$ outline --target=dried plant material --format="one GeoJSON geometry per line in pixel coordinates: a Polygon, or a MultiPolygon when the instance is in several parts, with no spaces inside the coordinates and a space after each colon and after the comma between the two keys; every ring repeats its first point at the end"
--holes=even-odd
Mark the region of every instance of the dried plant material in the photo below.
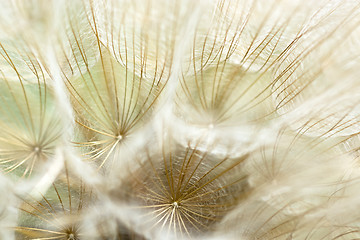
{"type": "Polygon", "coordinates": [[[356,210],[359,206],[360,153],[359,94],[360,45],[359,41],[360,1],[320,0],[119,0],[27,1],[0,1],[0,162],[1,180],[0,238],[9,239],[121,240],[254,239],[359,239],[360,221],[356,210]]]}
{"type": "Polygon", "coordinates": [[[20,210],[18,222],[18,226],[15,228],[18,239],[62,239],[71,240],[82,239],[82,235],[81,218],[84,209],[88,207],[94,199],[91,189],[87,188],[78,178],[74,178],[70,176],[66,168],[65,174],[59,177],[47,192],[38,199],[33,199],[31,198],[25,199],[19,208],[20,210]]]}
{"type": "Polygon", "coordinates": [[[86,73],[82,74],[81,77],[67,80],[67,84],[72,97],[75,112],[77,117],[75,119],[80,129],[83,133],[83,141],[78,141],[78,145],[90,149],[85,153],[89,159],[99,159],[99,167],[103,166],[115,149],[117,149],[137,128],[141,127],[143,122],[148,118],[151,113],[151,108],[161,92],[161,88],[152,82],[148,82],[144,79],[136,76],[114,60],[112,56],[103,51],[102,60],[86,73]]]}
{"type": "MultiPolygon", "coordinates": [[[[98,14],[105,14],[99,10],[110,11],[107,5],[105,9],[98,9],[99,3],[95,4],[90,1],[89,9],[85,17],[87,26],[91,31],[83,34],[77,30],[81,26],[70,20],[71,30],[68,37],[72,52],[67,58],[67,64],[63,68],[63,76],[70,95],[76,116],[75,120],[78,125],[79,133],[79,138],[74,141],[81,147],[86,159],[96,159],[100,168],[107,162],[128,138],[148,121],[155,105],[168,80],[169,73],[165,74],[165,62],[157,54],[159,45],[155,46],[156,52],[154,56],[148,52],[153,50],[152,44],[157,42],[147,39],[148,33],[144,31],[138,32],[133,28],[129,30],[128,25],[120,21],[120,29],[102,29],[107,26],[103,24],[98,26],[98,14]],[[111,43],[108,35],[103,36],[104,30],[109,31],[104,33],[111,35],[111,43]],[[121,39],[114,40],[114,35],[121,39]],[[141,51],[137,51],[138,44],[141,51]],[[155,65],[155,73],[148,72],[153,71],[155,65]],[[120,47],[120,43],[126,45],[120,47]]],[[[165,59],[171,61],[173,49],[169,47],[165,59]]],[[[156,36],[163,35],[158,28],[156,36]]],[[[136,16],[128,14],[131,20],[136,16]]],[[[171,66],[171,62],[166,64],[171,66]]]]}
{"type": "Polygon", "coordinates": [[[27,177],[38,170],[54,156],[57,145],[61,144],[62,128],[62,123],[59,116],[56,112],[56,106],[54,102],[54,96],[51,84],[51,79],[38,60],[32,55],[16,55],[16,52],[8,52],[4,46],[0,44],[1,50],[2,66],[6,64],[12,69],[5,68],[1,71],[0,92],[0,97],[1,101],[0,106],[0,125],[2,130],[0,134],[0,161],[2,169],[7,173],[11,173],[15,176],[22,177],[27,177]]]}
{"type": "Polygon", "coordinates": [[[262,94],[269,94],[270,74],[259,74],[250,72],[246,69],[227,62],[221,62],[215,66],[206,68],[198,73],[194,72],[192,76],[182,77],[177,94],[176,103],[176,113],[179,117],[192,124],[214,127],[253,123],[259,123],[271,114],[272,106],[270,99],[263,101],[261,105],[249,106],[253,104],[256,97],[262,94]],[[258,82],[258,78],[264,78],[258,82]]]}
{"type": "MultiPolygon", "coordinates": [[[[129,176],[123,180],[119,187],[111,189],[110,194],[114,200],[120,202],[125,201],[144,212],[142,218],[155,228],[161,229],[166,234],[177,235],[181,238],[193,236],[210,232],[226,213],[236,206],[241,200],[245,199],[248,191],[247,176],[243,173],[242,164],[247,157],[231,158],[231,156],[218,156],[211,152],[211,148],[207,150],[202,150],[190,146],[186,148],[174,143],[166,143],[162,148],[162,154],[147,155],[137,161],[138,166],[133,168],[129,176]]],[[[172,139],[165,142],[173,142],[172,139]]]]}

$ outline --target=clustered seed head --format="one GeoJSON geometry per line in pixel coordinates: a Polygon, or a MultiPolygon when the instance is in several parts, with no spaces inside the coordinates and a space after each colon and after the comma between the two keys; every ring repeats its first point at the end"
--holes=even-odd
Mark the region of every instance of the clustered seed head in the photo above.
{"type": "Polygon", "coordinates": [[[359,207],[360,175],[359,167],[360,131],[360,57],[360,1],[254,0],[74,0],[70,1],[0,1],[0,239],[128,240],[189,239],[360,239],[359,207]]]}

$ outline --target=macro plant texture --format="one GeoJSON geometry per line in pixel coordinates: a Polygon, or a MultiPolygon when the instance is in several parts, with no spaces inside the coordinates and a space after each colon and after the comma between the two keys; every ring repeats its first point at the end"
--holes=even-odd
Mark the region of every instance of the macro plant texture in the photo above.
{"type": "Polygon", "coordinates": [[[360,1],[355,0],[116,0],[5,0],[0,2],[0,239],[106,240],[197,239],[223,240],[282,239],[287,240],[360,239],[360,52],[360,1]]]}

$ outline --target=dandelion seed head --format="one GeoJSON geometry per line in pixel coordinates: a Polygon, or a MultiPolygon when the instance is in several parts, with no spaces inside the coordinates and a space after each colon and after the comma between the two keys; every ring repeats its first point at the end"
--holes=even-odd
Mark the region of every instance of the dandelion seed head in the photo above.
{"type": "Polygon", "coordinates": [[[358,214],[353,209],[359,208],[360,150],[359,40],[360,6],[358,1],[321,0],[317,1],[291,0],[127,0],[21,1],[0,1],[0,167],[5,179],[1,184],[0,239],[150,239],[360,239],[360,224],[358,214]],[[16,223],[3,224],[17,216],[16,223]],[[15,231],[14,236],[2,233],[6,231],[15,231]],[[16,195],[17,201],[11,202],[11,195],[16,195]],[[14,206],[18,212],[10,211],[14,206]]]}

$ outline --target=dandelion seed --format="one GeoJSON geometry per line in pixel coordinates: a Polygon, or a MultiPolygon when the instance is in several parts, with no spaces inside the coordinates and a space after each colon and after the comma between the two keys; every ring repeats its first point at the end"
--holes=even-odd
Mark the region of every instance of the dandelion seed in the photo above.
{"type": "MultiPolygon", "coordinates": [[[[100,168],[113,157],[114,152],[122,146],[124,141],[146,123],[167,82],[168,77],[165,72],[166,64],[159,56],[159,45],[155,46],[156,52],[154,62],[152,62],[152,43],[147,32],[142,31],[138,39],[136,29],[130,29],[123,23],[125,16],[121,18],[120,29],[103,29],[98,20],[99,15],[103,14],[96,4],[90,1],[90,5],[85,6],[87,13],[85,17],[87,26],[91,31],[84,36],[78,34],[76,30],[80,27],[76,22],[70,21],[71,30],[68,37],[72,52],[67,58],[68,66],[64,67],[63,74],[69,91],[76,115],[76,120],[81,138],[75,141],[78,145],[88,147],[84,152],[91,160],[98,160],[100,168]],[[95,45],[85,47],[87,38],[93,39],[95,45]],[[112,44],[125,44],[125,50],[112,44]],[[140,44],[140,52],[136,49],[135,44],[140,44]],[[155,64],[155,72],[152,72],[152,64],[155,64]],[[103,30],[108,34],[104,40],[103,30]],[[73,69],[66,73],[65,68],[73,69]],[[78,72],[74,78],[73,71],[78,72]],[[115,42],[114,38],[121,38],[115,42]]],[[[170,47],[166,54],[166,58],[172,59],[172,51],[170,47]]],[[[104,11],[110,11],[104,2],[104,11]]],[[[151,18],[145,14],[144,18],[151,18]]],[[[145,21],[140,24],[147,24],[145,21]]]]}
{"type": "Polygon", "coordinates": [[[163,230],[165,234],[170,232],[181,237],[186,237],[208,231],[221,219],[226,212],[230,210],[240,199],[245,197],[247,191],[246,182],[247,176],[241,172],[241,165],[246,156],[237,159],[233,159],[228,157],[218,158],[212,155],[211,151],[205,152],[189,147],[184,149],[180,146],[166,144],[163,148],[163,154],[160,156],[152,156],[148,155],[144,160],[139,159],[139,165],[129,178],[124,179],[123,184],[111,193],[116,201],[122,201],[120,196],[124,196],[131,202],[138,202],[139,208],[144,210],[144,219],[153,225],[154,228],[159,228],[163,230]]]}
{"type": "Polygon", "coordinates": [[[12,72],[17,74],[13,77],[5,72],[1,71],[2,76],[0,85],[1,97],[0,111],[1,111],[0,125],[2,129],[0,137],[0,162],[4,172],[11,173],[16,176],[20,177],[31,176],[33,172],[39,170],[46,160],[50,158],[54,155],[54,150],[59,143],[62,135],[60,115],[56,115],[53,91],[49,82],[50,78],[36,58],[29,53],[21,58],[25,63],[15,62],[13,52],[8,52],[2,44],[2,50],[1,55],[3,60],[12,66],[12,72]],[[28,71],[26,75],[22,75],[23,70],[28,71]]]}
{"type": "Polygon", "coordinates": [[[83,210],[90,205],[94,198],[91,191],[78,179],[71,176],[66,169],[65,175],[58,178],[58,179],[47,192],[46,194],[41,195],[41,199],[25,199],[20,208],[20,213],[17,226],[15,228],[18,237],[30,239],[55,239],[78,240],[82,239],[83,234],[81,224],[81,214],[83,214],[83,210]]]}

